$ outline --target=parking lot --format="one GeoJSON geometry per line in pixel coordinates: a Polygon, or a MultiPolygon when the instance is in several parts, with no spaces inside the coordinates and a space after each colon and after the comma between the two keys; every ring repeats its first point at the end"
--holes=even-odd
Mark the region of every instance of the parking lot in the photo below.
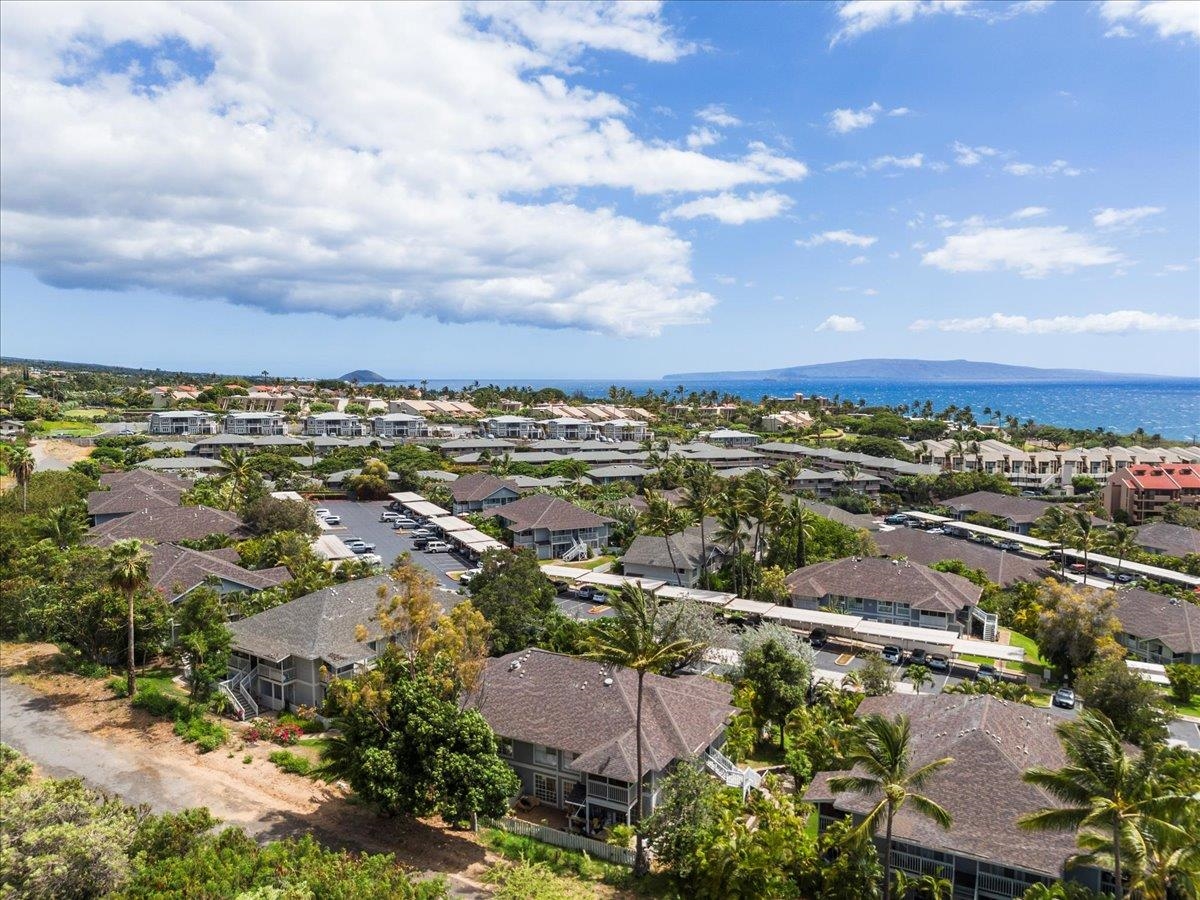
{"type": "Polygon", "coordinates": [[[345,500],[328,500],[316,504],[341,517],[341,525],[331,528],[329,533],[343,539],[355,537],[375,546],[374,552],[383,558],[384,566],[390,566],[397,556],[404,552],[410,552],[414,561],[434,574],[442,587],[457,591],[458,583],[447,573],[464,571],[472,566],[453,553],[427,553],[414,547],[407,531],[395,531],[389,523],[379,521],[380,514],[387,509],[387,501],[374,501],[360,502],[345,500]]]}

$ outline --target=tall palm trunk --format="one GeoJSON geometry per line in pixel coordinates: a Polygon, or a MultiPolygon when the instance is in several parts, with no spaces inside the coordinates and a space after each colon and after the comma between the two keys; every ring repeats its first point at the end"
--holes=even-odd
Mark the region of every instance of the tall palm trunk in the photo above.
{"type": "Polygon", "coordinates": [[[1113,848],[1115,891],[1116,900],[1122,900],[1124,893],[1122,878],[1122,866],[1120,840],[1120,819],[1114,815],[1113,836],[1113,848]]]}
{"type": "Polygon", "coordinates": [[[635,752],[636,762],[635,785],[636,796],[634,820],[633,824],[636,830],[635,875],[644,875],[648,868],[646,858],[644,837],[639,827],[642,818],[643,804],[642,771],[643,748],[642,719],[644,671],[639,670],[637,674],[637,695],[635,725],[635,752]]]}
{"type": "Polygon", "coordinates": [[[701,561],[701,588],[707,589],[708,585],[708,558],[705,522],[705,517],[702,512],[699,522],[702,558],[701,561]]]}
{"type": "Polygon", "coordinates": [[[884,857],[883,900],[891,900],[891,860],[893,820],[894,812],[890,801],[888,807],[885,842],[884,857]]]}
{"type": "Polygon", "coordinates": [[[803,514],[798,518],[797,530],[796,553],[796,562],[797,568],[804,568],[806,565],[806,550],[804,530],[804,524],[803,514]]]}
{"type": "Polygon", "coordinates": [[[671,538],[671,533],[664,536],[672,568],[672,572],[674,575],[677,586],[682,586],[682,577],[679,573],[672,547],[671,538]]]}
{"type": "Polygon", "coordinates": [[[127,593],[127,648],[128,652],[127,663],[127,693],[130,698],[134,696],[136,686],[135,677],[135,614],[134,595],[132,591],[127,593]]]}

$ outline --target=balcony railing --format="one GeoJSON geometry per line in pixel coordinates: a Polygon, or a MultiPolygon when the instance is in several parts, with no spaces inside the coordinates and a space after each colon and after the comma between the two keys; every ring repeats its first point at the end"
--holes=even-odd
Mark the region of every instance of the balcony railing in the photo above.
{"type": "Polygon", "coordinates": [[[295,680],[295,671],[294,667],[285,668],[263,665],[259,665],[258,670],[259,676],[273,682],[280,684],[288,684],[295,680]]]}
{"type": "Polygon", "coordinates": [[[891,855],[892,866],[918,877],[930,874],[940,877],[952,878],[952,866],[948,863],[893,849],[891,855]]]}
{"type": "Polygon", "coordinates": [[[587,795],[591,798],[599,799],[621,804],[627,806],[631,804],[629,787],[611,784],[589,778],[587,784],[587,795]]]}

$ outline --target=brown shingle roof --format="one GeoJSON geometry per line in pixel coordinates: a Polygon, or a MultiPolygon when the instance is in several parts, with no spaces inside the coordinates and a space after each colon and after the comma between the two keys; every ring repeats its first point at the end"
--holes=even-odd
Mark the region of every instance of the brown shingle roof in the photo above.
{"type": "Polygon", "coordinates": [[[1118,599],[1114,614],[1120,622],[1122,631],[1135,637],[1143,639],[1157,639],[1175,654],[1200,654],[1200,608],[1186,601],[1178,600],[1138,588],[1118,591],[1118,599]]]}
{"type": "Polygon", "coordinates": [[[151,585],[171,599],[197,586],[210,576],[215,576],[250,590],[263,590],[291,580],[291,575],[285,567],[257,570],[246,569],[216,554],[196,551],[171,544],[158,544],[151,549],[150,577],[151,585]]]}
{"type": "Polygon", "coordinates": [[[91,491],[87,496],[87,512],[89,516],[106,515],[123,515],[145,508],[179,507],[180,493],[167,490],[155,490],[147,486],[139,485],[118,486],[110,490],[91,491]]]}
{"type": "Polygon", "coordinates": [[[498,508],[490,514],[501,519],[505,526],[515,533],[538,528],[544,528],[553,531],[594,528],[612,521],[559,498],[546,495],[533,495],[498,508]]]}
{"type": "Polygon", "coordinates": [[[513,485],[496,476],[486,473],[476,473],[462,476],[453,482],[450,487],[450,492],[455,502],[460,503],[480,502],[501,491],[507,491],[512,494],[518,493],[513,485]]]}
{"type": "MultiPolygon", "coordinates": [[[[908,715],[911,723],[910,768],[947,756],[955,761],[934,774],[921,791],[950,812],[953,822],[947,831],[905,806],[894,819],[894,835],[897,840],[1059,878],[1066,858],[1076,852],[1073,834],[1029,832],[1016,826],[1019,816],[1059,804],[1041,789],[1025,783],[1020,776],[1033,765],[1060,768],[1066,759],[1053,726],[1056,720],[1045,711],[984,695],[928,694],[893,694],[864,700],[856,714],[908,715]]],[[[817,774],[804,797],[811,802],[832,802],[838,811],[865,814],[879,799],[850,793],[835,795],[827,783],[836,771],[817,774]]]]}
{"type": "MultiPolygon", "coordinates": [[[[569,765],[572,769],[626,781],[634,781],[637,678],[635,672],[534,648],[488,660],[481,687],[471,701],[497,733],[506,738],[552,747],[579,755],[569,765]]],[[[674,760],[698,755],[720,734],[733,710],[730,686],[699,676],[671,678],[649,673],[645,678],[643,701],[643,773],[662,770],[674,760]]]]}
{"type": "Polygon", "coordinates": [[[1036,581],[1050,574],[1050,570],[1044,562],[970,541],[934,534],[911,528],[899,528],[889,531],[882,531],[872,536],[882,555],[894,558],[903,557],[926,566],[945,560],[957,559],[972,568],[983,570],[991,581],[1006,586],[1018,581],[1036,581]]]}
{"type": "Polygon", "coordinates": [[[942,501],[940,505],[948,507],[958,512],[980,512],[1010,519],[1015,523],[1023,524],[1032,523],[1048,510],[1053,504],[1024,497],[1011,496],[987,491],[978,491],[968,494],[942,501]]]}
{"type": "Polygon", "coordinates": [[[141,469],[133,469],[128,471],[101,474],[99,481],[102,486],[107,487],[114,492],[134,487],[163,492],[180,494],[190,486],[189,482],[177,476],[141,469]]]}
{"type": "Polygon", "coordinates": [[[1188,554],[1200,554],[1200,529],[1163,522],[1153,522],[1137,528],[1137,541],[1140,546],[1147,548],[1155,548],[1174,556],[1182,557],[1188,554]]]}
{"type": "Polygon", "coordinates": [[[914,609],[936,610],[952,614],[979,601],[982,589],[961,576],[938,572],[916,563],[904,563],[872,557],[868,558],[848,558],[818,563],[792,572],[787,578],[790,595],[795,598],[847,597],[908,603],[914,609]]]}
{"type": "Polygon", "coordinates": [[[201,506],[192,507],[146,508],[127,514],[91,529],[85,543],[94,546],[106,547],[119,540],[135,538],[163,543],[171,543],[183,540],[197,540],[216,533],[232,535],[242,535],[244,527],[240,519],[232,513],[201,506]]]}

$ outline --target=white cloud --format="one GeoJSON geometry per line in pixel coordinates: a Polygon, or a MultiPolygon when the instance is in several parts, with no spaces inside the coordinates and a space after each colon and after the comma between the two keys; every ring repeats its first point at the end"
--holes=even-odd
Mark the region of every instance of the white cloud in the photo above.
{"type": "Polygon", "coordinates": [[[868,127],[873,124],[881,114],[891,117],[901,117],[909,114],[910,110],[906,107],[898,107],[886,111],[878,102],[872,102],[869,106],[858,109],[848,108],[835,109],[827,115],[831,132],[843,134],[868,127]]]}
{"type": "Polygon", "coordinates": [[[1023,220],[1045,216],[1051,211],[1048,208],[1040,206],[1027,206],[1013,212],[1009,217],[1014,219],[1023,220]]]}
{"type": "Polygon", "coordinates": [[[719,283],[727,286],[737,284],[737,279],[735,276],[721,275],[715,276],[715,280],[719,283]]]}
{"type": "Polygon", "coordinates": [[[976,165],[985,157],[991,157],[997,155],[999,151],[988,146],[980,146],[972,147],[957,141],[951,146],[955,156],[955,161],[957,165],[968,167],[976,165]]]}
{"type": "Polygon", "coordinates": [[[1105,208],[1098,211],[1093,215],[1093,224],[1099,228],[1117,228],[1132,225],[1148,217],[1162,213],[1165,208],[1150,206],[1143,206],[1123,209],[1105,208]]]}
{"type": "Polygon", "coordinates": [[[141,290],[250,305],[278,312],[295,310],[399,319],[411,315],[576,328],[622,335],[654,335],[666,326],[703,321],[715,298],[694,285],[690,244],[668,227],[622,212],[631,195],[669,194],[679,199],[756,190],[805,177],[805,165],[758,142],[721,159],[635,134],[623,99],[573,81],[573,55],[588,48],[620,50],[651,61],[670,61],[692,49],[672,34],[657,4],[356,4],[345,6],[253,4],[239,8],[147,2],[132,5],[6,3],[0,42],[0,152],[5,260],[58,287],[141,290]],[[109,48],[127,42],[142,47],[151,65],[114,69],[109,48]],[[607,207],[570,199],[603,188],[607,207]]]}
{"type": "Polygon", "coordinates": [[[863,248],[871,246],[877,242],[878,238],[874,236],[858,234],[848,230],[832,230],[816,234],[807,240],[797,240],[795,245],[806,248],[810,248],[830,243],[863,248]]]}
{"type": "Polygon", "coordinates": [[[838,7],[837,14],[842,26],[831,39],[831,46],[880,28],[909,23],[919,16],[927,16],[941,13],[964,14],[971,5],[970,0],[850,0],[838,7]]]}
{"type": "Polygon", "coordinates": [[[703,217],[715,219],[725,224],[740,225],[749,222],[774,218],[792,206],[793,201],[788,197],[773,191],[765,191],[741,197],[730,193],[707,196],[682,204],[663,214],[664,219],[678,218],[688,220],[703,217]]]}
{"type": "Polygon", "coordinates": [[[867,264],[870,260],[864,255],[859,255],[849,259],[849,265],[858,266],[867,264]]]}
{"type": "Polygon", "coordinates": [[[880,293],[878,290],[871,288],[867,288],[862,291],[863,295],[868,296],[876,296],[880,293]]]}
{"type": "Polygon", "coordinates": [[[1114,334],[1134,331],[1149,332],[1171,332],[1200,331],[1200,319],[1191,319],[1178,316],[1134,310],[1121,310],[1112,312],[1075,316],[1066,315],[1042,318],[1030,318],[1025,316],[994,313],[988,316],[934,320],[925,319],[913,321],[908,328],[915,331],[932,330],[960,333],[977,333],[995,331],[1022,334],[1114,334]]]}
{"type": "Polygon", "coordinates": [[[1189,271],[1190,267],[1185,264],[1168,264],[1163,267],[1166,272],[1176,273],[1189,271]]]}
{"type": "Polygon", "coordinates": [[[724,128],[737,126],[741,124],[741,120],[727,111],[721,104],[710,104],[696,112],[696,117],[709,124],[724,128]]]}
{"type": "Polygon", "coordinates": [[[816,327],[815,331],[829,331],[846,333],[862,331],[865,327],[859,320],[852,316],[831,315],[816,327]]]}
{"type": "Polygon", "coordinates": [[[1115,264],[1122,261],[1122,255],[1112,248],[1094,243],[1088,236],[1071,232],[1064,226],[1012,228],[991,227],[971,229],[948,237],[942,247],[924,254],[921,262],[951,272],[976,272],[1010,269],[1025,277],[1042,277],[1051,273],[1070,272],[1078,268],[1115,264]]]}
{"type": "Polygon", "coordinates": [[[825,166],[825,172],[836,172],[856,170],[861,172],[864,168],[861,163],[845,160],[825,166]]]}
{"type": "Polygon", "coordinates": [[[715,144],[721,140],[722,136],[717,132],[712,129],[705,127],[700,127],[692,130],[688,135],[686,139],[686,144],[689,149],[700,149],[715,144]]]}
{"type": "Polygon", "coordinates": [[[906,157],[899,157],[891,155],[876,157],[870,162],[870,168],[876,170],[888,168],[911,169],[920,168],[923,163],[923,153],[916,153],[906,157]]]}
{"type": "Polygon", "coordinates": [[[1188,0],[1152,0],[1145,2],[1138,0],[1107,0],[1100,7],[1100,13],[1103,19],[1113,25],[1104,36],[1119,37],[1132,37],[1135,33],[1126,24],[1143,26],[1155,31],[1160,38],[1185,37],[1200,38],[1200,6],[1188,0]]]}
{"type": "Polygon", "coordinates": [[[1061,174],[1067,177],[1075,177],[1082,174],[1082,170],[1072,166],[1065,160],[1058,159],[1049,164],[1040,166],[1027,163],[1014,162],[1005,165],[1004,170],[1010,174],[1018,176],[1043,176],[1050,177],[1061,174]]]}

